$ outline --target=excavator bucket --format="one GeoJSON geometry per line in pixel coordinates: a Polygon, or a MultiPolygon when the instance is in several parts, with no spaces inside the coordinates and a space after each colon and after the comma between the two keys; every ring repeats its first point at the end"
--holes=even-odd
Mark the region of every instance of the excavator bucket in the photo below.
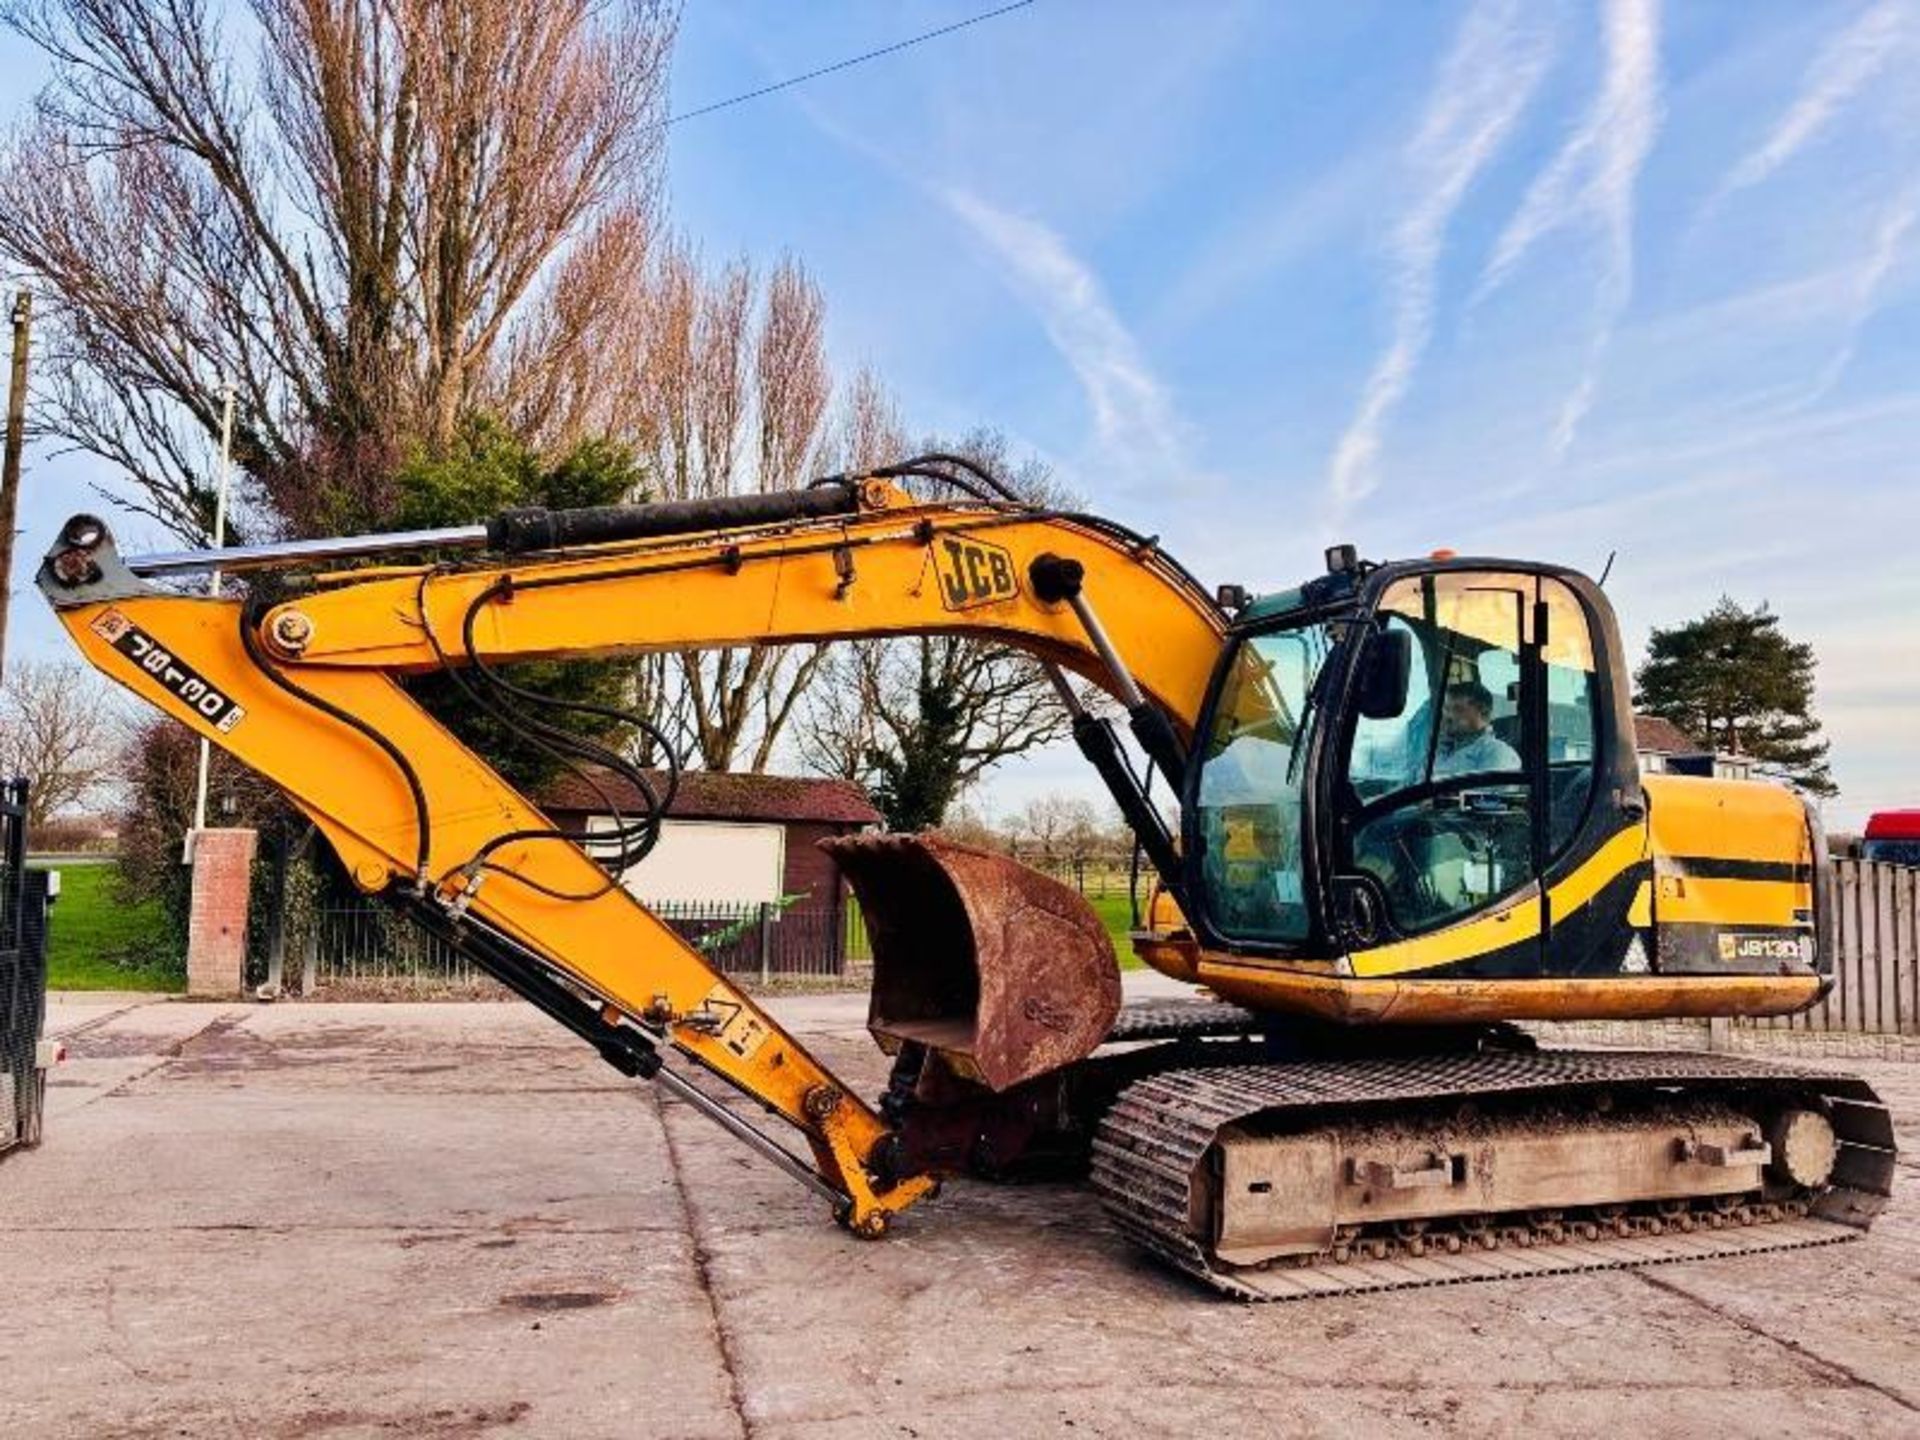
{"type": "Polygon", "coordinates": [[[912,1042],[929,1046],[956,1072],[998,1092],[1086,1057],[1105,1039],[1118,1012],[1121,982],[1113,945],[1099,917],[1077,892],[1008,858],[929,835],[848,836],[821,842],[842,868],[862,906],[875,960],[868,1029],[889,1054],[912,1042]]]}

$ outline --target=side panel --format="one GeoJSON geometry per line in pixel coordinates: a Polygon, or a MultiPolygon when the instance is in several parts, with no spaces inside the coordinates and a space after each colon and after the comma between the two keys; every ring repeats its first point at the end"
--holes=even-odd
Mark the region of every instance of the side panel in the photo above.
{"type": "Polygon", "coordinates": [[[1655,965],[1665,974],[1812,975],[1818,963],[1815,903],[1816,861],[1814,838],[1801,801],[1789,791],[1773,784],[1661,775],[1648,778],[1655,867],[1653,914],[1657,939],[1655,965]]]}

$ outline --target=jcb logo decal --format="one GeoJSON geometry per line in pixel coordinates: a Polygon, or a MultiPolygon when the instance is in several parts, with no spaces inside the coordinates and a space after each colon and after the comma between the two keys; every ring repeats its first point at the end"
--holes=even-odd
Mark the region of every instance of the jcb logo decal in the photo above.
{"type": "Polygon", "coordinates": [[[940,579],[943,603],[949,610],[959,610],[1012,598],[1020,592],[1011,554],[999,546],[976,540],[942,536],[936,541],[936,563],[940,579]]]}

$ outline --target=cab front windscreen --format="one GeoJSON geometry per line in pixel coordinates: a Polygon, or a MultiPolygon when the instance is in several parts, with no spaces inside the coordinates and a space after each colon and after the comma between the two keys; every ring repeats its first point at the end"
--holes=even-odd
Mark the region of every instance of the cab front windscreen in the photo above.
{"type": "Polygon", "coordinates": [[[1215,929],[1226,938],[1259,943],[1292,943],[1307,939],[1312,927],[1305,889],[1303,850],[1304,797],[1309,779],[1308,752],[1320,719],[1318,680],[1336,643],[1329,623],[1309,623],[1241,639],[1230,658],[1203,746],[1195,807],[1195,837],[1207,913],[1215,929]]]}

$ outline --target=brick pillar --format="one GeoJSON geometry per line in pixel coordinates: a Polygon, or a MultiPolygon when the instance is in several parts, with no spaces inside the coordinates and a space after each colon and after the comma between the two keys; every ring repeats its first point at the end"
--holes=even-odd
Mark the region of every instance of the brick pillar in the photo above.
{"type": "Polygon", "coordinates": [[[192,996],[229,999],[241,997],[244,981],[251,864],[256,844],[256,831],[242,828],[202,829],[194,838],[192,891],[188,943],[188,993],[192,996]]]}

